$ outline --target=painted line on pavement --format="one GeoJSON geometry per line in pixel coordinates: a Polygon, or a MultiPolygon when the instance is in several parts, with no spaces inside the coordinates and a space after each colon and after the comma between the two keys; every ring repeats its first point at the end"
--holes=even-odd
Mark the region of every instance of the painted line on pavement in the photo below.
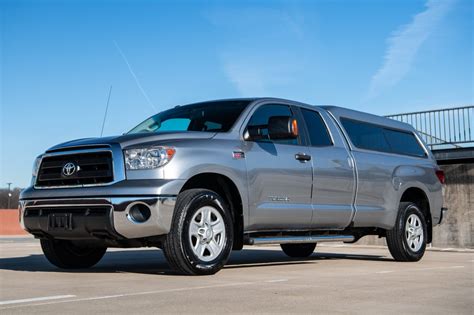
{"type": "Polygon", "coordinates": [[[374,272],[377,274],[385,274],[397,272],[404,272],[423,271],[437,270],[456,269],[465,268],[465,266],[460,265],[455,265],[457,266],[436,267],[420,268],[411,269],[391,270],[387,270],[374,272]]]}
{"type": "Polygon", "coordinates": [[[238,283],[230,283],[224,284],[203,286],[193,287],[185,287],[173,289],[167,289],[152,291],[137,292],[127,293],[112,295],[91,297],[82,298],[65,300],[61,301],[55,301],[43,303],[37,303],[29,304],[17,305],[6,307],[0,307],[0,310],[3,310],[16,308],[36,306],[48,305],[69,303],[100,300],[110,299],[135,296],[147,295],[165,293],[177,292],[197,290],[218,288],[238,286],[257,284],[262,282],[242,282],[238,283]]]}
{"type": "Polygon", "coordinates": [[[5,305],[23,303],[35,302],[60,299],[72,298],[77,296],[75,295],[57,295],[55,296],[50,296],[33,298],[23,299],[12,300],[0,301],[0,305],[5,305]]]}
{"type": "Polygon", "coordinates": [[[273,280],[268,280],[264,282],[271,283],[286,282],[289,280],[287,279],[277,279],[273,280]]]}
{"type": "Polygon", "coordinates": [[[423,270],[423,271],[428,270],[435,270],[452,269],[464,268],[466,267],[462,265],[458,265],[456,266],[439,267],[422,268],[414,269],[414,271],[423,270]]]}

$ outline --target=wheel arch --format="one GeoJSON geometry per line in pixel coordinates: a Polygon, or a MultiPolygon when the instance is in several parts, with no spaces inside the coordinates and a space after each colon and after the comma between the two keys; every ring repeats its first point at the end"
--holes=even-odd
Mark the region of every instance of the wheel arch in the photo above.
{"type": "Polygon", "coordinates": [[[228,204],[233,215],[234,237],[233,250],[242,250],[243,244],[244,217],[243,212],[244,203],[243,205],[242,195],[239,190],[238,187],[232,179],[225,175],[218,173],[206,172],[197,174],[188,179],[180,190],[180,193],[186,190],[198,188],[212,190],[221,196],[226,202],[228,204]]]}
{"type": "Polygon", "coordinates": [[[425,191],[418,187],[409,187],[401,194],[400,202],[411,202],[415,203],[422,212],[424,214],[427,225],[427,233],[428,231],[427,243],[432,243],[432,218],[429,199],[425,191]]]}

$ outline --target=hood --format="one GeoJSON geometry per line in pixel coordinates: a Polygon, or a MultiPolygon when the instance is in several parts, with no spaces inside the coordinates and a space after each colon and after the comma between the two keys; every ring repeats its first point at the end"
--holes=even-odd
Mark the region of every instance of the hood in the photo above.
{"type": "Polygon", "coordinates": [[[209,132],[202,132],[184,131],[182,132],[171,132],[149,133],[125,134],[125,135],[96,138],[86,138],[69,141],[54,146],[48,149],[47,152],[70,148],[105,145],[118,144],[123,148],[140,144],[166,143],[171,141],[175,141],[191,139],[212,139],[217,133],[209,132]]]}

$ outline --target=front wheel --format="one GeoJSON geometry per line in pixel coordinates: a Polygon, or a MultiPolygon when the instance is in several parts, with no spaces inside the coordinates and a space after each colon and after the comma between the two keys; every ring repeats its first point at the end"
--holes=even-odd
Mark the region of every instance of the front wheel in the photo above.
{"type": "Polygon", "coordinates": [[[75,243],[67,240],[59,240],[41,239],[40,241],[43,252],[48,261],[59,268],[68,269],[73,269],[88,268],[93,266],[99,262],[106,252],[106,247],[97,247],[81,246],[80,242],[75,243]]]}
{"type": "Polygon", "coordinates": [[[300,244],[282,244],[280,245],[283,251],[287,256],[295,258],[302,258],[309,257],[314,251],[316,247],[316,243],[302,243],[300,244]]]}
{"type": "Polygon", "coordinates": [[[419,261],[423,256],[426,248],[427,226],[425,218],[423,214],[416,204],[411,202],[401,202],[400,205],[395,227],[387,232],[386,238],[388,247],[391,254],[396,261],[419,261]]]}
{"type": "Polygon", "coordinates": [[[199,275],[207,275],[216,273],[224,266],[231,252],[233,243],[233,222],[231,212],[222,198],[213,191],[201,189],[190,189],[179,194],[174,213],[171,229],[167,236],[163,246],[164,253],[171,267],[176,271],[182,274],[199,275]]]}

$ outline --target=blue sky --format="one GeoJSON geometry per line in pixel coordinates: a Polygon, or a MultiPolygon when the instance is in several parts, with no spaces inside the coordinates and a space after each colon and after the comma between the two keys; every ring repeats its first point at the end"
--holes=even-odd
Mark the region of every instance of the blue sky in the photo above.
{"type": "Polygon", "coordinates": [[[113,87],[104,135],[122,134],[153,113],[176,105],[209,99],[256,96],[276,96],[317,104],[334,104],[378,114],[385,114],[474,104],[473,0],[418,1],[414,0],[314,1],[21,1],[0,0],[0,66],[1,80],[0,139],[0,188],[8,182],[21,187],[28,185],[33,158],[52,145],[72,139],[99,136],[109,87],[113,87]]]}

